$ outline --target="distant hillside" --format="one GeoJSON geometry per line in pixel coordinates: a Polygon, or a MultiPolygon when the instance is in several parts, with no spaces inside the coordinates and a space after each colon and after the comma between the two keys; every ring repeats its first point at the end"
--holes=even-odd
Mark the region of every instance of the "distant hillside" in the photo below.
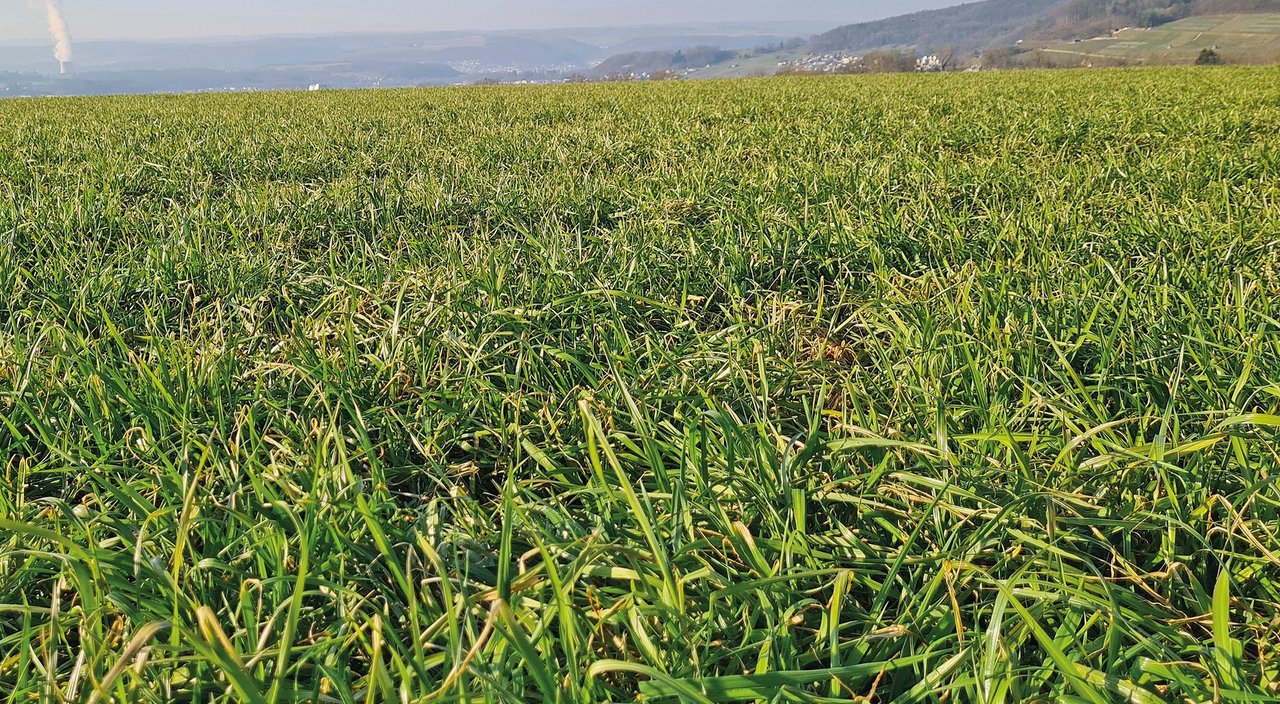
{"type": "Polygon", "coordinates": [[[917,47],[923,49],[950,47],[960,50],[975,50],[994,45],[1012,43],[1025,28],[1044,22],[1052,10],[1073,0],[985,0],[942,9],[914,13],[877,21],[843,26],[816,37],[806,48],[809,53],[857,52],[889,47],[917,47]]]}
{"type": "Polygon", "coordinates": [[[1222,62],[1245,64],[1280,63],[1280,14],[1259,14],[1202,15],[1176,21],[1151,28],[1130,28],[1090,39],[1053,42],[1040,45],[1013,58],[1017,64],[1025,66],[1088,66],[1166,64],[1189,64],[1195,62],[1204,50],[1211,50],[1222,62]]]}
{"type": "MultiPolygon", "coordinates": [[[[591,73],[597,77],[646,77],[669,71],[688,78],[716,78],[752,75],[770,75],[783,71],[815,73],[849,72],[851,57],[888,49],[917,55],[935,53],[945,57],[943,66],[975,65],[971,57],[983,54],[983,65],[991,67],[1019,67],[1031,61],[1036,65],[1088,64],[1088,56],[1073,56],[1081,51],[1060,45],[1117,36],[1116,32],[1164,26],[1187,18],[1280,12],[1280,0],[985,0],[840,27],[793,44],[763,46],[753,51],[700,48],[681,51],[652,51],[620,53],[599,64],[591,73]],[[1061,57],[1047,57],[1039,48],[1054,46],[1061,57]]],[[[1223,59],[1253,63],[1264,62],[1258,39],[1237,38],[1207,44],[1224,46],[1223,59]]],[[[1162,59],[1147,51],[1140,60],[1118,59],[1110,63],[1158,63],[1162,59]]],[[[1170,51],[1165,54],[1173,64],[1186,62],[1185,52],[1170,51]]],[[[1185,38],[1167,40],[1164,45],[1193,43],[1185,38]]]]}
{"type": "Polygon", "coordinates": [[[1037,33],[1030,33],[1034,39],[1087,39],[1128,27],[1151,28],[1170,22],[1197,16],[1271,12],[1280,11],[1280,0],[1071,0],[1054,9],[1037,33]]]}
{"type": "Polygon", "coordinates": [[[691,68],[698,68],[727,61],[735,57],[738,53],[714,47],[694,47],[694,48],[672,51],[657,51],[624,53],[609,58],[598,65],[591,71],[594,75],[604,77],[652,75],[667,71],[679,71],[691,68]]]}
{"type": "Polygon", "coordinates": [[[1009,45],[1021,40],[1084,39],[1125,27],[1150,27],[1189,17],[1201,15],[1280,11],[1280,0],[985,0],[942,9],[909,14],[878,21],[844,26],[815,37],[805,49],[808,53],[860,52],[887,47],[913,47],[920,50],[953,49],[959,51],[973,51],[1009,45]]]}

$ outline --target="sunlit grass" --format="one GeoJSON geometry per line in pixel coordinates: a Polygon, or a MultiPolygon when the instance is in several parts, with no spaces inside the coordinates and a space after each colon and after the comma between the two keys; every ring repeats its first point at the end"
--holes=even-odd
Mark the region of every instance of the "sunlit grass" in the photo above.
{"type": "Polygon", "coordinates": [[[1,702],[334,701],[850,701],[1272,701],[1280,678],[1280,72],[1271,69],[1045,73],[537,88],[0,102],[0,686],[1,702]]]}

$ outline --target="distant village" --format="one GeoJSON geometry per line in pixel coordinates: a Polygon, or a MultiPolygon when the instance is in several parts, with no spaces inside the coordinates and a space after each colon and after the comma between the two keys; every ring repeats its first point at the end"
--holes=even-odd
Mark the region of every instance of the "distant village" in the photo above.
{"type": "Polygon", "coordinates": [[[908,52],[883,51],[864,55],[857,55],[840,52],[806,56],[792,61],[778,61],[777,68],[779,73],[798,73],[831,74],[894,71],[939,72],[952,69],[952,61],[935,53],[917,57],[908,52]]]}

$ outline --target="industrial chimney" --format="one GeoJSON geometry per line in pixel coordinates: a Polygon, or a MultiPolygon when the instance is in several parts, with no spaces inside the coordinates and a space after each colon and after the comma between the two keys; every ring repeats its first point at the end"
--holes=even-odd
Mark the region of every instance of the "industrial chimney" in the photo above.
{"type": "MultiPolygon", "coordinates": [[[[70,34],[61,9],[60,0],[43,0],[49,30],[55,42],[54,55],[59,62],[60,74],[65,75],[70,71],[73,57],[73,49],[70,34]]],[[[31,5],[36,6],[39,0],[28,0],[31,5]]]]}

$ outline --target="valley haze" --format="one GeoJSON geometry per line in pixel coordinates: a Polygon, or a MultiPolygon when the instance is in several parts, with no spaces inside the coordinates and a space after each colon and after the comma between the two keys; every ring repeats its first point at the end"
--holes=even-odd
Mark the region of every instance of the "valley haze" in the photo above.
{"type": "Polygon", "coordinates": [[[947,5],[948,0],[915,0],[905,3],[869,2],[854,7],[832,0],[802,0],[784,5],[771,1],[680,3],[655,0],[646,3],[549,1],[529,4],[492,1],[467,4],[389,0],[364,4],[357,12],[347,2],[229,2],[205,5],[132,0],[113,3],[53,0],[29,0],[26,9],[19,4],[0,28],[0,96],[219,91],[304,88],[316,84],[334,88],[401,87],[500,81],[552,82],[590,74],[592,68],[614,54],[712,46],[731,52],[799,42],[847,21],[872,19],[898,11],[947,5]],[[56,55],[52,48],[46,12],[66,17],[56,55]],[[77,54],[72,65],[67,25],[77,54]]]}
{"type": "Polygon", "coordinates": [[[650,27],[408,33],[363,33],[170,41],[102,40],[77,43],[74,71],[62,77],[48,46],[34,43],[0,45],[0,90],[25,95],[129,93],[302,88],[315,83],[334,88],[402,87],[455,84],[489,80],[548,82],[586,73],[608,57],[620,52],[674,50],[690,45],[711,44],[733,50],[790,42],[821,29],[818,24],[788,23],[777,26],[749,23],[654,26],[650,27]]]}

